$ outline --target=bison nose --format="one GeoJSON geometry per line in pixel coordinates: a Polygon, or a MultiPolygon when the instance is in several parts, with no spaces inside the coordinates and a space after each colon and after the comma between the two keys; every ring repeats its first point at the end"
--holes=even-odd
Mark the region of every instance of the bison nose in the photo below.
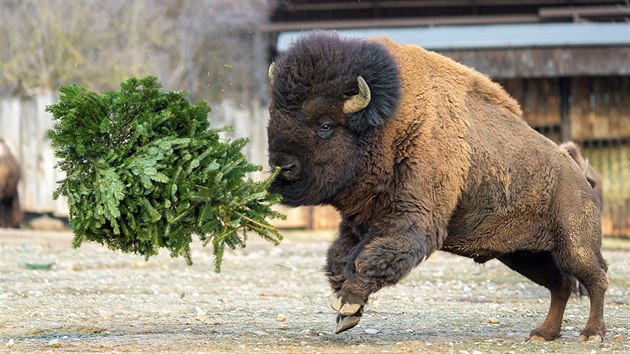
{"type": "Polygon", "coordinates": [[[294,164],[289,164],[280,167],[281,171],[280,173],[285,179],[290,181],[294,181],[298,179],[298,170],[296,165],[294,164]]]}
{"type": "Polygon", "coordinates": [[[292,157],[284,156],[277,159],[271,159],[270,163],[271,167],[275,169],[276,167],[280,167],[280,176],[284,179],[288,181],[295,181],[299,179],[300,170],[300,165],[297,159],[292,157]]]}

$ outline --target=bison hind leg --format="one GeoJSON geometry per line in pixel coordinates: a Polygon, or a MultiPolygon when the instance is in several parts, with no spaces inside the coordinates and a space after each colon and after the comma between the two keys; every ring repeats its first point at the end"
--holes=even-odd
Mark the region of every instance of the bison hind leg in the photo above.
{"type": "Polygon", "coordinates": [[[553,340],[559,337],[563,315],[573,287],[574,277],[570,274],[566,272],[559,266],[550,252],[536,252],[520,251],[500,256],[499,260],[513,270],[519,273],[534,282],[549,289],[551,294],[551,302],[547,316],[544,322],[530,333],[528,340],[553,340]]]}
{"type": "Polygon", "coordinates": [[[572,274],[586,290],[590,303],[590,307],[589,316],[585,327],[580,333],[580,341],[602,341],[606,330],[605,324],[603,318],[604,299],[608,284],[606,273],[608,267],[606,261],[602,258],[600,250],[577,245],[575,246],[566,248],[563,253],[563,257],[559,259],[561,266],[572,274]]]}

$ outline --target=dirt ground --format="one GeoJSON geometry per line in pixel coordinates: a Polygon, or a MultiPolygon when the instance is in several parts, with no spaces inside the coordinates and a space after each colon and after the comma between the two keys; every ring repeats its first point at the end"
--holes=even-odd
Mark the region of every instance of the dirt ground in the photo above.
{"type": "Polygon", "coordinates": [[[170,258],[167,252],[145,262],[143,257],[115,252],[95,244],[84,244],[80,249],[71,249],[71,233],[51,233],[0,229],[1,262],[0,277],[0,352],[129,352],[350,353],[554,353],[630,353],[630,248],[626,242],[606,249],[604,254],[610,265],[606,308],[607,336],[602,343],[578,343],[578,334],[586,321],[589,306],[586,299],[572,298],[567,308],[561,338],[553,342],[523,343],[529,331],[541,323],[548,307],[548,293],[494,260],[480,267],[471,260],[439,252],[430,257],[399,284],[374,294],[360,324],[350,331],[335,336],[335,314],[328,304],[330,294],[322,269],[330,234],[285,233],[285,239],[277,248],[253,237],[246,248],[226,253],[221,274],[214,273],[211,251],[196,243],[193,248],[193,266],[186,265],[184,260],[170,258]]]}

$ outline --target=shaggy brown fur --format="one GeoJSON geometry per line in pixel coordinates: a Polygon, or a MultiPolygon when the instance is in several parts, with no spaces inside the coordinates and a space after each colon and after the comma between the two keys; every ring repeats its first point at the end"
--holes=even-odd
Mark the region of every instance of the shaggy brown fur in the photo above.
{"type": "Polygon", "coordinates": [[[370,294],[386,286],[395,284],[435,250],[443,250],[484,262],[496,258],[511,268],[551,291],[551,305],[546,320],[529,335],[550,340],[558,338],[564,311],[575,277],[586,286],[590,295],[591,311],[580,339],[601,340],[605,331],[603,316],[604,295],[607,287],[606,264],[600,253],[601,239],[597,198],[578,167],[564,150],[529,127],[521,117],[519,105],[499,86],[481,74],[444,57],[416,46],[398,44],[386,38],[370,40],[342,39],[331,33],[319,33],[303,38],[277,59],[272,82],[271,117],[268,128],[270,165],[279,167],[282,171],[270,187],[271,192],[280,193],[288,205],[330,204],[337,208],[342,217],[338,236],[328,251],[326,271],[336,297],[332,306],[338,311],[337,332],[347,330],[358,323],[370,294]],[[373,98],[364,110],[353,113],[343,113],[344,103],[357,93],[358,75],[369,85],[373,98]]]}
{"type": "Polygon", "coordinates": [[[18,183],[20,179],[20,166],[3,139],[0,139],[0,227],[18,227],[22,218],[22,213],[20,206],[18,191],[18,183]]]}

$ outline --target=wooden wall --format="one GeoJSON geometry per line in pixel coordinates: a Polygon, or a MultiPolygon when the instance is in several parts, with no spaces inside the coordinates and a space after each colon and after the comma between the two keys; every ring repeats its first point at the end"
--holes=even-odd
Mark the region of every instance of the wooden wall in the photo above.
{"type": "Polygon", "coordinates": [[[572,139],[581,141],[592,140],[602,140],[624,138],[630,137],[630,76],[617,76],[615,77],[577,77],[572,79],[571,92],[570,113],[571,133],[572,139]]]}
{"type": "Polygon", "coordinates": [[[615,77],[573,77],[571,89],[570,127],[572,139],[581,144],[584,156],[589,159],[589,163],[600,172],[603,178],[604,199],[603,226],[603,231],[605,235],[624,237],[630,238],[630,76],[617,76],[615,77]]]}
{"type": "Polygon", "coordinates": [[[587,158],[592,167],[600,173],[603,179],[602,184],[603,190],[604,208],[602,218],[603,235],[630,238],[630,139],[616,139],[596,140],[585,141],[581,143],[582,154],[587,158]]]}
{"type": "Polygon", "coordinates": [[[536,128],[562,126],[561,129],[567,129],[564,133],[568,138],[578,141],[584,141],[614,139],[630,137],[630,76],[612,76],[608,77],[577,77],[565,78],[569,84],[566,100],[567,115],[563,118],[562,109],[562,95],[559,78],[524,79],[497,80],[522,106],[525,120],[532,126],[536,128]],[[567,124],[563,126],[563,119],[567,120],[567,124]]]}
{"type": "Polygon", "coordinates": [[[279,206],[276,208],[287,216],[286,220],[273,221],[278,228],[291,229],[324,230],[337,229],[340,219],[339,213],[332,207],[328,206],[318,206],[291,208],[283,206],[279,206]]]}
{"type": "Polygon", "coordinates": [[[505,48],[476,49],[464,50],[457,49],[449,50],[440,50],[440,53],[477,70],[493,78],[549,78],[606,75],[618,75],[625,76],[630,75],[630,46],[623,46],[563,46],[559,47],[505,48]]]}
{"type": "Polygon", "coordinates": [[[561,97],[559,80],[555,78],[546,78],[542,79],[511,79],[498,81],[521,106],[526,121],[540,132],[556,142],[564,141],[562,133],[561,97]]]}
{"type": "Polygon", "coordinates": [[[41,94],[25,97],[10,97],[0,99],[0,137],[5,140],[20,163],[22,171],[22,177],[19,190],[22,208],[27,212],[36,213],[49,213],[59,216],[68,216],[67,207],[65,199],[53,200],[52,194],[56,187],[57,180],[63,179],[63,173],[55,168],[56,162],[53,152],[50,147],[47,132],[52,126],[52,117],[45,111],[45,107],[56,100],[56,96],[51,93],[41,93],[41,94]]]}

